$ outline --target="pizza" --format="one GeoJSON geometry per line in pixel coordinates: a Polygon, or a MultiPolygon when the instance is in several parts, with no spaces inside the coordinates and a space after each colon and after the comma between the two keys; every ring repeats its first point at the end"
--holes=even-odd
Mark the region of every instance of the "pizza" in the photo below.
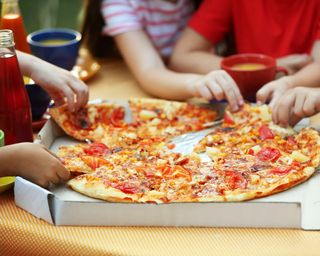
{"type": "Polygon", "coordinates": [[[127,110],[131,115],[131,122],[125,122],[126,111],[123,106],[112,103],[105,102],[98,104],[89,104],[76,113],[69,112],[67,106],[63,106],[49,109],[52,117],[65,132],[72,137],[82,141],[101,142],[111,147],[116,146],[127,147],[131,147],[147,139],[152,139],[171,138],[178,135],[193,131],[201,130],[205,125],[214,121],[217,117],[217,112],[213,110],[193,104],[180,102],[150,99],[133,99],[129,101],[129,109],[127,110]]]}
{"type": "MultiPolygon", "coordinates": [[[[121,137],[115,139],[113,144],[99,136],[92,136],[88,138],[95,143],[69,146],[61,146],[58,155],[68,170],[76,175],[67,183],[72,189],[88,196],[113,202],[157,203],[192,202],[242,201],[266,196],[286,190],[308,179],[313,174],[320,163],[320,137],[318,132],[310,128],[305,128],[298,132],[290,128],[282,128],[272,123],[270,110],[266,105],[256,106],[245,104],[240,111],[233,113],[226,109],[222,125],[214,128],[212,132],[203,137],[195,146],[192,154],[183,154],[171,151],[174,147],[172,137],[185,133],[205,129],[206,123],[211,122],[218,116],[215,112],[198,106],[185,103],[156,100],[149,100],[133,99],[129,103],[132,119],[132,123],[127,123],[123,120],[126,113],[119,115],[118,126],[109,121],[103,121],[98,115],[94,118],[103,124],[90,123],[91,127],[98,125],[104,126],[105,136],[114,136],[119,133],[117,129],[126,130],[135,135],[136,140],[129,141],[121,137]],[[203,154],[207,155],[210,159],[204,161],[203,154]]],[[[109,116],[120,106],[106,105],[108,109],[103,112],[109,116]]],[[[72,122],[77,118],[67,118],[72,122]]],[[[79,134],[85,134],[81,130],[79,134]]]]}

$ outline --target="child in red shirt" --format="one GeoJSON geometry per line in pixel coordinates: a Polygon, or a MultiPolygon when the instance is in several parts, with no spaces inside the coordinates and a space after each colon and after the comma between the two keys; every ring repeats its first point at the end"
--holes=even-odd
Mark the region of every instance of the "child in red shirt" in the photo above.
{"type": "MultiPolygon", "coordinates": [[[[223,39],[228,33],[232,33],[235,41],[235,48],[237,53],[246,53],[251,52],[267,54],[277,59],[278,65],[285,66],[294,75],[282,78],[268,84],[257,93],[257,100],[262,103],[272,99],[272,106],[280,106],[279,97],[289,90],[299,86],[316,87],[320,85],[320,64],[316,63],[320,60],[320,36],[320,1],[316,0],[303,1],[297,0],[257,0],[253,1],[241,0],[205,0],[198,11],[192,18],[189,25],[176,44],[171,60],[171,65],[176,71],[206,73],[211,70],[220,68],[221,57],[212,53],[213,46],[223,39]]],[[[274,117],[274,121],[285,125],[289,123],[287,119],[274,117]]]]}
{"type": "Polygon", "coordinates": [[[232,33],[235,41],[235,49],[237,53],[260,53],[268,55],[278,59],[280,65],[285,66],[293,72],[310,63],[311,59],[309,55],[311,54],[313,58],[318,59],[320,54],[312,51],[315,47],[315,43],[320,37],[320,1],[316,0],[305,1],[295,0],[270,0],[266,1],[262,0],[249,1],[245,0],[205,0],[199,9],[189,22],[189,26],[177,43],[173,54],[171,63],[175,69],[182,71],[197,71],[203,74],[220,67],[221,57],[212,54],[212,46],[215,45],[225,37],[228,33],[232,33]]]}

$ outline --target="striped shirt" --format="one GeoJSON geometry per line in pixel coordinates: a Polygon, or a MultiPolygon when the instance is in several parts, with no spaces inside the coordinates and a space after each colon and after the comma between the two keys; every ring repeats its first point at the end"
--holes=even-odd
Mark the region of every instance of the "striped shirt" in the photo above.
{"type": "Polygon", "coordinates": [[[171,55],[173,47],[181,32],[185,28],[190,17],[194,10],[192,0],[179,0],[175,3],[163,0],[104,0],[101,7],[103,17],[105,21],[105,25],[102,32],[105,35],[113,36],[131,31],[143,29],[147,34],[155,47],[161,56],[166,57],[171,55]]]}

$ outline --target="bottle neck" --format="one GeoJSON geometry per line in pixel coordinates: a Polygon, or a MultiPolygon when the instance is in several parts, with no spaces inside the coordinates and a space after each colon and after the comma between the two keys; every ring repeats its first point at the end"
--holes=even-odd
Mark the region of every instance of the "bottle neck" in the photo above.
{"type": "Polygon", "coordinates": [[[0,30],[0,54],[2,58],[5,57],[15,55],[15,51],[14,44],[13,34],[11,30],[6,29],[4,30],[0,30]]]}
{"type": "Polygon", "coordinates": [[[18,0],[2,0],[1,16],[4,17],[4,16],[9,17],[12,15],[14,19],[14,17],[22,15],[20,13],[20,12],[18,0]]]}

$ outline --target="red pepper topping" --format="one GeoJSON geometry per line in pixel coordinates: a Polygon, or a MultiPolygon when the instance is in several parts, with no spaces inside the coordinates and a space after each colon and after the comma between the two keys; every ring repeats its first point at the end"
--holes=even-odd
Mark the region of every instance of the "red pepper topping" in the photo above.
{"type": "Polygon", "coordinates": [[[118,184],[114,186],[117,190],[118,189],[127,194],[134,194],[139,193],[139,189],[138,188],[133,186],[132,184],[124,183],[122,184],[118,184]]]}
{"type": "Polygon", "coordinates": [[[274,135],[272,131],[268,126],[264,125],[260,127],[259,130],[259,134],[261,139],[264,140],[269,139],[273,139],[274,137],[274,135]]]}
{"type": "Polygon", "coordinates": [[[225,180],[226,182],[229,186],[231,190],[238,189],[236,188],[241,188],[243,189],[247,187],[247,180],[239,173],[231,170],[227,170],[226,172],[225,170],[225,180]]]}
{"type": "Polygon", "coordinates": [[[109,154],[111,152],[110,150],[105,144],[101,143],[91,143],[93,144],[89,144],[88,147],[84,148],[84,152],[88,155],[97,156],[101,156],[109,154]]]}
{"type": "Polygon", "coordinates": [[[234,125],[235,123],[232,117],[231,118],[231,114],[227,111],[225,111],[224,114],[224,124],[234,125]]]}
{"type": "Polygon", "coordinates": [[[124,109],[121,107],[117,107],[119,108],[114,109],[112,113],[111,112],[110,120],[113,125],[117,127],[121,127],[123,124],[123,122],[125,114],[124,109]]]}
{"type": "Polygon", "coordinates": [[[277,149],[269,147],[267,147],[262,149],[255,155],[259,158],[258,159],[262,161],[268,161],[275,162],[281,155],[280,151],[277,149]]]}
{"type": "Polygon", "coordinates": [[[269,172],[272,174],[280,175],[284,175],[290,172],[291,169],[292,171],[292,168],[281,168],[277,167],[273,169],[269,172]]]}

